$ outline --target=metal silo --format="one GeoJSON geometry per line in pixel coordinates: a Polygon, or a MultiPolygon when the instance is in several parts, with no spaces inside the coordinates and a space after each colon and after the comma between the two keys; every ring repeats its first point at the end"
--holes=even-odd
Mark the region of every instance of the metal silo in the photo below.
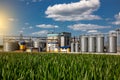
{"type": "Polygon", "coordinates": [[[108,52],[112,53],[116,53],[117,51],[117,38],[116,34],[109,34],[108,39],[108,52]]]}
{"type": "Polygon", "coordinates": [[[116,29],[117,37],[117,52],[120,52],[120,28],[118,29],[116,29]]]}
{"type": "Polygon", "coordinates": [[[92,35],[91,34],[88,38],[88,52],[95,52],[96,50],[96,36],[92,35]]]}
{"type": "Polygon", "coordinates": [[[71,45],[71,52],[75,52],[75,43],[72,42],[71,45]]]}
{"type": "Polygon", "coordinates": [[[81,52],[88,52],[88,36],[81,36],[80,38],[80,42],[81,52]]]}
{"type": "Polygon", "coordinates": [[[100,53],[104,52],[104,36],[102,35],[97,35],[96,40],[96,52],[100,53]]]}
{"type": "Polygon", "coordinates": [[[40,42],[38,41],[34,41],[34,48],[39,48],[40,46],[40,42]]]}
{"type": "Polygon", "coordinates": [[[77,41],[75,44],[75,52],[79,52],[79,43],[77,41]]]}
{"type": "Polygon", "coordinates": [[[4,50],[5,52],[14,51],[19,49],[19,45],[17,41],[5,41],[4,44],[4,50]]]}

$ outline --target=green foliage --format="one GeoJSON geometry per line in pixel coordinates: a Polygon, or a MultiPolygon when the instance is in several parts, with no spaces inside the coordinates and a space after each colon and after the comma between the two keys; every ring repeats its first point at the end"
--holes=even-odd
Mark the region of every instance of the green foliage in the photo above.
{"type": "Polygon", "coordinates": [[[34,53],[29,54],[27,53],[0,53],[0,80],[120,80],[120,56],[112,55],[104,55],[86,54],[52,54],[38,53],[40,54],[34,53]]]}

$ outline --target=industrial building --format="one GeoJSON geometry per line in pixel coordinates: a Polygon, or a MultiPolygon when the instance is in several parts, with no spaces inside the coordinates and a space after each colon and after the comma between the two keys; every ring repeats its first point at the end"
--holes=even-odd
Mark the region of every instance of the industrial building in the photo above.
{"type": "Polygon", "coordinates": [[[4,36],[3,41],[3,51],[7,52],[11,51],[22,52],[20,51],[24,52],[22,51],[31,52],[41,52],[46,51],[46,38],[44,37],[37,37],[25,36],[19,35],[21,36],[4,36]]]}
{"type": "MultiPolygon", "coordinates": [[[[63,33],[48,33],[47,36],[47,43],[46,41],[47,48],[47,52],[55,52],[64,51],[68,49],[69,47],[70,49],[70,45],[71,33],[65,32],[61,32],[63,33]]],[[[67,52],[68,52],[68,51],[67,50],[67,52]]]]}
{"type": "Polygon", "coordinates": [[[37,37],[25,36],[19,35],[21,36],[4,36],[3,41],[3,47],[4,45],[3,51],[9,52],[10,51],[18,51],[35,52],[62,52],[81,53],[115,53],[120,52],[120,29],[118,29],[111,33],[105,34],[88,34],[72,37],[71,38],[71,33],[67,32],[55,33],[49,33],[48,32],[47,37],[37,37]]]}
{"type": "Polygon", "coordinates": [[[60,37],[60,46],[62,47],[66,46],[70,46],[71,33],[65,32],[61,32],[63,33],[59,33],[60,37]]]}
{"type": "Polygon", "coordinates": [[[120,52],[119,49],[120,51],[120,31],[117,30],[116,32],[105,34],[96,34],[84,35],[80,35],[80,38],[76,40],[74,37],[71,43],[71,52],[75,52],[88,53],[115,53],[120,52]],[[105,37],[107,37],[107,42],[105,46],[105,43],[105,37]]]}
{"type": "Polygon", "coordinates": [[[46,43],[47,47],[45,48],[47,48],[47,52],[58,52],[59,48],[59,44],[60,46],[59,41],[59,34],[55,33],[50,33],[48,34],[47,35],[47,42],[46,43]]]}
{"type": "Polygon", "coordinates": [[[71,38],[71,52],[80,52],[80,47],[79,38],[74,36],[75,37],[71,38]]]}
{"type": "Polygon", "coordinates": [[[117,34],[115,33],[109,33],[108,38],[108,52],[111,53],[116,53],[117,51],[117,34]]]}
{"type": "Polygon", "coordinates": [[[120,29],[116,29],[117,35],[117,52],[120,52],[120,29]]]}
{"type": "Polygon", "coordinates": [[[60,39],[60,52],[70,52],[70,48],[71,40],[71,33],[67,32],[61,32],[63,33],[59,33],[60,39]]]}

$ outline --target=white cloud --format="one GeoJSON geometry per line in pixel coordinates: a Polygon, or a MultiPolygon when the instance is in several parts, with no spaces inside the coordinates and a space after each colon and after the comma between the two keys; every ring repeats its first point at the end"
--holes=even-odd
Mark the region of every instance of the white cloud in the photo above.
{"type": "Polygon", "coordinates": [[[21,30],[20,29],[19,33],[23,33],[25,31],[21,30]]]}
{"type": "Polygon", "coordinates": [[[109,21],[111,20],[111,18],[107,18],[104,20],[109,21]]]}
{"type": "Polygon", "coordinates": [[[103,26],[92,24],[73,24],[75,25],[71,25],[67,27],[69,28],[76,31],[78,30],[82,31],[83,30],[89,30],[98,29],[111,28],[111,26],[103,26]]]}
{"type": "Polygon", "coordinates": [[[20,28],[23,30],[33,29],[33,26],[26,26],[24,27],[20,28]]]}
{"type": "Polygon", "coordinates": [[[83,20],[87,20],[102,19],[98,16],[93,14],[94,11],[98,10],[98,9],[100,5],[100,1],[98,0],[81,0],[81,1],[73,3],[65,4],[66,3],[62,4],[57,4],[53,6],[49,6],[45,12],[47,16],[47,18],[52,18],[57,21],[74,21],[83,20]]]}
{"type": "Polygon", "coordinates": [[[60,27],[56,25],[44,24],[39,24],[41,25],[36,25],[36,27],[43,28],[56,28],[60,27]]]}
{"type": "Polygon", "coordinates": [[[12,21],[17,21],[17,19],[10,17],[12,18],[8,18],[8,21],[14,22],[12,21]]]}
{"type": "Polygon", "coordinates": [[[43,0],[32,0],[32,2],[41,2],[43,0]]]}
{"type": "MultiPolygon", "coordinates": [[[[39,2],[43,0],[41,0],[29,0],[33,2],[39,2]]],[[[21,1],[30,1],[28,0],[18,0],[21,1]]]]}
{"type": "Polygon", "coordinates": [[[9,18],[8,20],[10,21],[14,21],[14,18],[9,18]]]}
{"type": "Polygon", "coordinates": [[[43,30],[41,31],[40,31],[32,33],[32,35],[37,35],[42,36],[46,36],[49,31],[47,30],[43,30]]]}
{"type": "Polygon", "coordinates": [[[29,5],[30,3],[31,2],[26,2],[26,5],[29,5]]]}
{"type": "Polygon", "coordinates": [[[25,30],[27,28],[23,27],[22,30],[25,30]]]}
{"type": "Polygon", "coordinates": [[[88,30],[82,30],[80,31],[86,32],[88,30]]]}
{"type": "Polygon", "coordinates": [[[28,21],[27,23],[26,21],[25,25],[29,25],[28,21]]]}
{"type": "Polygon", "coordinates": [[[18,0],[21,1],[26,1],[24,0],[18,0]]]}
{"type": "Polygon", "coordinates": [[[86,33],[98,33],[100,31],[96,30],[90,30],[86,33]]]}
{"type": "Polygon", "coordinates": [[[116,31],[115,30],[111,30],[111,31],[108,32],[110,33],[116,33],[116,31]]]}
{"type": "Polygon", "coordinates": [[[30,26],[29,29],[32,29],[34,27],[30,26]]]}
{"type": "Polygon", "coordinates": [[[116,20],[117,21],[112,22],[112,24],[119,25],[120,25],[120,12],[114,16],[116,20]]]}
{"type": "Polygon", "coordinates": [[[32,2],[36,2],[38,0],[32,0],[32,2]]]}

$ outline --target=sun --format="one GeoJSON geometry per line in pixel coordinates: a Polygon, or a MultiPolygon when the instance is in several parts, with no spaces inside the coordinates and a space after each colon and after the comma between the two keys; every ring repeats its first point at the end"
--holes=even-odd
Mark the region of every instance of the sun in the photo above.
{"type": "Polygon", "coordinates": [[[8,18],[8,14],[4,12],[0,12],[0,33],[7,33],[7,31],[8,31],[10,26],[9,23],[8,18]]]}

